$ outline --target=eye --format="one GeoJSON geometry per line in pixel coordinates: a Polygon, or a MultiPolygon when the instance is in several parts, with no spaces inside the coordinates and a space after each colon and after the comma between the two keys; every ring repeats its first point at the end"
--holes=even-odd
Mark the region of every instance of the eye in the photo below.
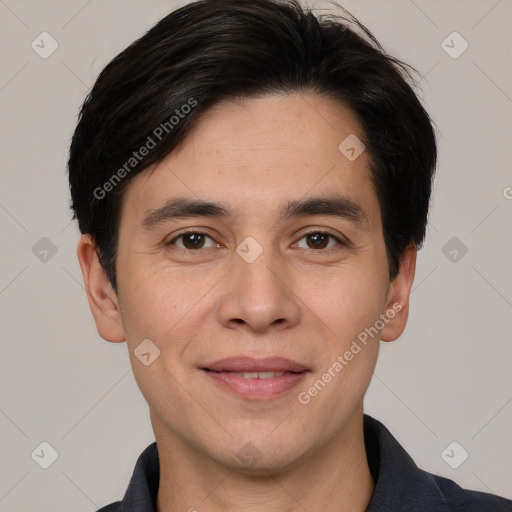
{"type": "MultiPolygon", "coordinates": [[[[220,246],[213,238],[206,234],[201,232],[190,231],[181,233],[172,239],[167,245],[180,247],[180,249],[194,251],[220,246]]],[[[313,231],[303,235],[299,241],[292,246],[296,247],[317,250],[323,250],[330,249],[339,245],[343,246],[347,245],[339,238],[328,232],[322,231],[313,231]]]]}
{"type": "Polygon", "coordinates": [[[171,240],[167,245],[175,245],[181,249],[190,250],[196,250],[203,249],[216,246],[220,246],[212,238],[204,233],[198,232],[186,232],[182,233],[171,240]],[[211,241],[209,245],[207,245],[207,241],[211,241]]]}
{"type": "Polygon", "coordinates": [[[329,249],[338,245],[345,245],[341,240],[330,233],[322,231],[313,231],[302,236],[300,240],[293,246],[298,246],[302,248],[317,250],[325,249],[329,249]],[[306,239],[306,247],[299,245],[301,240],[306,239]]]}

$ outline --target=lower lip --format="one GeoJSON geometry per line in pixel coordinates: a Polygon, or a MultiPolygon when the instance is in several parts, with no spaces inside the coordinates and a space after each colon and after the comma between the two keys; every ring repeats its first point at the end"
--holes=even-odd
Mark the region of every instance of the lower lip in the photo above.
{"type": "Polygon", "coordinates": [[[229,372],[218,372],[203,370],[206,374],[222,387],[230,391],[239,397],[249,400],[263,400],[273,398],[291,389],[301,381],[308,372],[306,371],[299,373],[286,373],[281,376],[268,379],[261,379],[257,378],[251,379],[247,379],[229,372]]]}

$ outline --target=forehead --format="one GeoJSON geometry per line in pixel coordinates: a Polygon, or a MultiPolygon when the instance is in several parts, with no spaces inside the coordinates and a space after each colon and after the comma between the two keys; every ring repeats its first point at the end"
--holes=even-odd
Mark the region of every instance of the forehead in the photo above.
{"type": "Polygon", "coordinates": [[[358,153],[363,146],[356,146],[364,137],[360,123],[351,110],[339,103],[312,93],[298,93],[285,96],[267,96],[219,103],[206,112],[183,141],[159,164],[142,172],[133,178],[125,194],[124,206],[131,205],[123,213],[140,218],[150,209],[163,204],[172,196],[228,201],[232,210],[242,212],[249,207],[269,209],[270,204],[280,208],[284,202],[303,198],[309,193],[316,195],[340,193],[360,204],[363,209],[372,207],[375,196],[369,170],[369,158],[365,151],[353,160],[353,153],[346,153],[347,141],[358,153]]]}

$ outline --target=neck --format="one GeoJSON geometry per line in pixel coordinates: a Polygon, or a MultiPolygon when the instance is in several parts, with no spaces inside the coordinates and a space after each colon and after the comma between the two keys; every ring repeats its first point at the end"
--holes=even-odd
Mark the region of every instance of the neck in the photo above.
{"type": "Polygon", "coordinates": [[[288,512],[306,510],[310,512],[317,512],[334,509],[340,512],[365,512],[374,489],[374,482],[367,463],[363,434],[362,409],[350,419],[341,432],[321,447],[315,447],[285,468],[272,469],[256,472],[232,470],[193,448],[169,433],[157,420],[153,422],[160,460],[160,482],[157,500],[157,512],[204,512],[232,512],[242,510],[249,512],[288,512]]]}

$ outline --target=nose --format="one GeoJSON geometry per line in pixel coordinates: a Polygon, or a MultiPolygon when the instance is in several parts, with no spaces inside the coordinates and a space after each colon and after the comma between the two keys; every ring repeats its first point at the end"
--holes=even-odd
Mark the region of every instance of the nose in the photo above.
{"type": "Polygon", "coordinates": [[[234,255],[234,268],[229,274],[229,280],[223,293],[219,312],[220,321],[224,327],[235,329],[246,329],[256,332],[265,332],[272,329],[284,329],[292,327],[299,322],[300,313],[299,300],[293,291],[292,271],[269,250],[263,252],[256,260],[250,263],[246,261],[241,257],[234,255]]]}

